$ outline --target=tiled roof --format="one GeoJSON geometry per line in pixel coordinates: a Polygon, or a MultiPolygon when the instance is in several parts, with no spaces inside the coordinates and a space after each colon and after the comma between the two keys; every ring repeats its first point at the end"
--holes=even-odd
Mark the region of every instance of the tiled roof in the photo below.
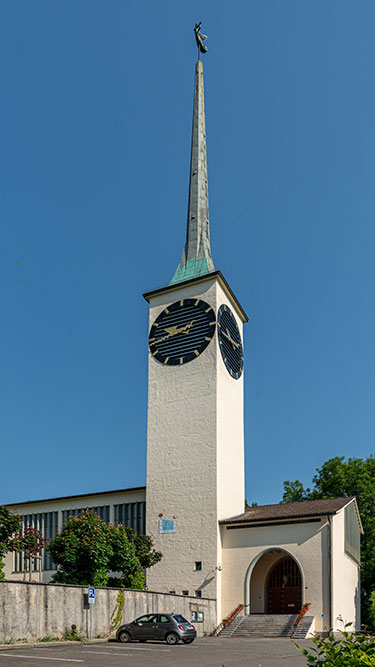
{"type": "Polygon", "coordinates": [[[243,523],[249,523],[269,520],[284,519],[290,519],[334,514],[355,498],[353,497],[347,497],[305,501],[301,502],[287,503],[250,507],[244,513],[220,521],[221,525],[243,523]]]}

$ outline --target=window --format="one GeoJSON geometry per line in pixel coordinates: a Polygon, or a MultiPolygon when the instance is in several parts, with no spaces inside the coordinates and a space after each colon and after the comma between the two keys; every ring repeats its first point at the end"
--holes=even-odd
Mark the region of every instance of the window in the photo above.
{"type": "Polygon", "coordinates": [[[136,623],[156,623],[158,622],[158,618],[157,615],[147,615],[137,619],[136,623]]]}
{"type": "Polygon", "coordinates": [[[170,590],[169,593],[172,594],[176,594],[176,591],[174,590],[170,590]]]}
{"type": "Polygon", "coordinates": [[[183,590],[182,593],[182,595],[187,596],[189,595],[189,591],[187,590],[183,590]]]}
{"type": "Polygon", "coordinates": [[[191,622],[204,622],[204,613],[202,612],[196,611],[192,611],[191,614],[191,622]]]}
{"type": "Polygon", "coordinates": [[[170,623],[170,619],[166,616],[165,615],[161,615],[160,618],[160,623],[170,623]]]}
{"type": "Polygon", "coordinates": [[[195,596],[198,597],[202,597],[202,591],[200,590],[196,590],[195,592],[195,596]]]}
{"type": "Polygon", "coordinates": [[[145,534],[146,503],[143,501],[141,502],[126,503],[114,505],[114,513],[115,523],[116,527],[120,523],[125,526],[128,526],[134,529],[140,534],[145,534]]]}
{"type": "Polygon", "coordinates": [[[360,564],[360,527],[354,502],[351,502],[345,509],[345,551],[356,563],[360,564]]]}
{"type": "Polygon", "coordinates": [[[174,614],[173,617],[178,623],[187,623],[187,620],[181,615],[174,614]]]}
{"type": "Polygon", "coordinates": [[[76,517],[80,515],[84,511],[89,511],[98,515],[98,517],[102,519],[105,523],[109,523],[110,517],[110,505],[100,506],[82,508],[78,508],[66,509],[62,511],[63,519],[63,525],[67,522],[70,516],[74,516],[76,517]]]}
{"type": "Polygon", "coordinates": [[[202,562],[200,561],[195,561],[195,568],[194,566],[195,571],[201,571],[202,569],[202,562]]]}
{"type": "MultiPolygon", "coordinates": [[[[58,528],[58,512],[47,512],[25,515],[21,516],[22,520],[23,530],[30,526],[41,531],[43,537],[47,540],[54,538],[56,536],[58,528]]],[[[42,557],[42,570],[55,570],[57,569],[55,564],[51,562],[48,552],[43,548],[42,557]]],[[[16,552],[14,555],[14,572],[22,572],[24,569],[24,561],[22,552],[16,552]]],[[[33,559],[32,564],[33,571],[39,571],[39,559],[33,559]]]]}

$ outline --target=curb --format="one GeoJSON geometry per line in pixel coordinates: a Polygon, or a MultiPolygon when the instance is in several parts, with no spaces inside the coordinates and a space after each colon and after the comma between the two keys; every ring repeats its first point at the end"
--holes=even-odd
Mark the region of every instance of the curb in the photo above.
{"type": "Polygon", "coordinates": [[[106,638],[88,639],[84,639],[81,641],[70,641],[66,640],[46,642],[31,642],[8,644],[0,644],[0,651],[17,649],[30,648],[34,648],[54,646],[81,645],[87,644],[108,643],[110,639],[114,640],[114,637],[108,637],[106,638]]]}

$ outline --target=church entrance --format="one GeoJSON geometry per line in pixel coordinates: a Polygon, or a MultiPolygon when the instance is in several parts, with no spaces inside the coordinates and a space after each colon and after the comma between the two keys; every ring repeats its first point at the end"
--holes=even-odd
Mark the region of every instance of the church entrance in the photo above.
{"type": "Polygon", "coordinates": [[[276,563],[271,569],[269,573],[266,590],[267,614],[297,614],[301,608],[302,600],[301,575],[296,562],[290,557],[285,557],[276,563]]]}

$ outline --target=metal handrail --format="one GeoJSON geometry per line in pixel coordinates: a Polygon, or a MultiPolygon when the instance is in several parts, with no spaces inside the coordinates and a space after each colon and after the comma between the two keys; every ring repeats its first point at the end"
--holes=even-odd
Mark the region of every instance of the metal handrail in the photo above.
{"type": "Polygon", "coordinates": [[[246,607],[250,605],[241,604],[236,607],[230,615],[229,613],[230,621],[226,622],[227,619],[223,619],[219,625],[215,627],[215,628],[211,634],[211,636],[218,636],[223,629],[233,622],[233,621],[241,612],[246,607]]]}

